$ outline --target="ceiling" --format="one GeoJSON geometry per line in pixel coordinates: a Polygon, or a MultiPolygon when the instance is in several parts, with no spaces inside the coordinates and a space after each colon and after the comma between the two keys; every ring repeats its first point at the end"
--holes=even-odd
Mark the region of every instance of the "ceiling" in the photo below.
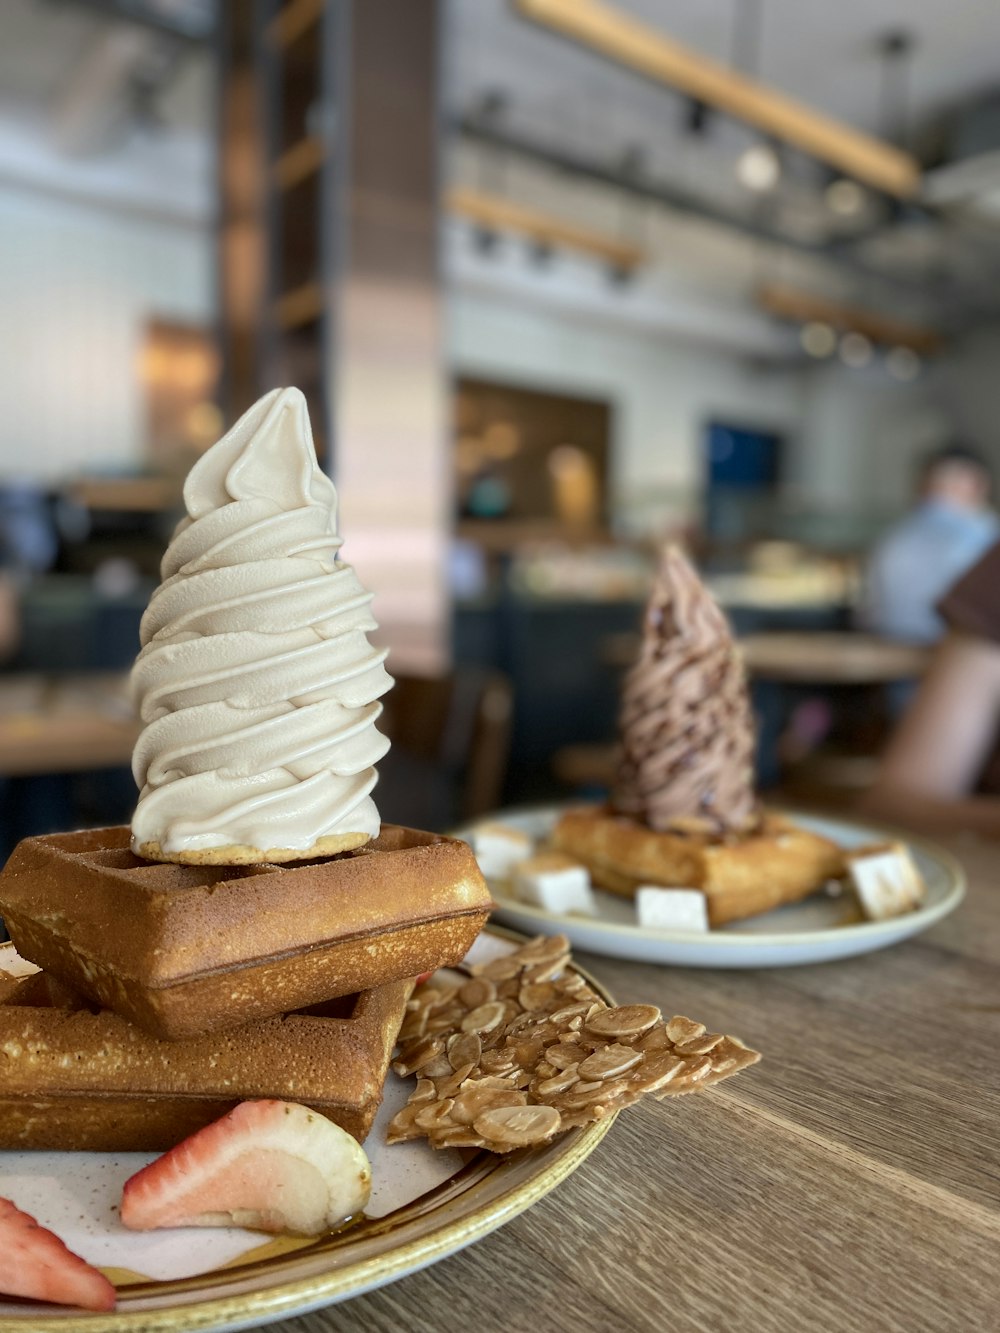
{"type": "MultiPolygon", "coordinates": [[[[1000,151],[978,194],[904,210],[868,191],[856,213],[839,217],[826,203],[829,172],[800,153],[784,152],[781,181],[769,194],[753,193],[737,179],[736,162],[757,137],[746,127],[715,114],[694,134],[687,100],[521,18],[509,0],[446,0],[443,103],[446,115],[462,131],[448,155],[452,177],[598,226],[647,247],[652,266],[686,284],[747,295],[764,270],[854,301],[861,299],[953,332],[1000,319],[1000,216],[983,207],[991,189],[1000,197],[1000,151]]],[[[890,133],[935,165],[947,151],[948,127],[963,107],[1000,91],[1000,4],[987,0],[677,0],[605,0],[715,60],[733,64],[792,96],[871,133],[890,133]],[[891,29],[910,32],[915,42],[894,116],[883,106],[886,75],[878,41],[891,29]]],[[[3,0],[3,42],[0,46],[0,110],[31,116],[77,158],[114,153],[137,128],[168,136],[208,136],[214,115],[214,59],[202,36],[217,10],[217,0],[3,0]]]]}
{"type": "MultiPolygon", "coordinates": [[[[700,133],[692,133],[689,100],[522,18],[507,0],[449,0],[445,107],[475,160],[464,167],[465,182],[504,191],[517,165],[548,173],[575,209],[574,184],[599,182],[633,202],[644,199],[657,210],[739,232],[763,262],[780,262],[783,251],[814,256],[816,283],[922,316],[953,330],[1000,318],[1000,228],[995,217],[965,197],[953,206],[902,208],[868,190],[854,214],[837,215],[824,198],[830,171],[799,153],[783,149],[781,181],[765,195],[742,186],[735,171],[739,156],[760,139],[745,126],[710,113],[700,133]]],[[[950,125],[965,107],[1000,90],[1000,6],[978,0],[684,0],[608,0],[613,6],[722,63],[732,63],[783,92],[865,131],[893,138],[935,164],[947,149],[950,125]],[[913,42],[904,64],[887,72],[879,41],[892,30],[906,30],[913,42]]],[[[993,173],[1000,186],[1000,160],[993,173]]]]}
{"type": "MultiPolygon", "coordinates": [[[[743,69],[786,93],[858,127],[881,134],[879,38],[891,30],[907,30],[916,41],[908,84],[913,127],[1000,84],[1000,6],[989,0],[745,0],[607,0],[614,7],[725,65],[733,63],[741,44],[747,53],[743,69]],[[751,25],[759,12],[759,39],[739,42],[740,20],[751,25]]],[[[666,94],[643,86],[637,78],[522,20],[505,0],[450,0],[449,18],[460,59],[454,66],[452,96],[461,104],[483,86],[507,86],[515,102],[568,119],[585,114],[585,103],[628,121],[636,111],[667,117],[666,94]]]]}
{"type": "MultiPolygon", "coordinates": [[[[103,65],[106,101],[120,103],[121,116],[127,120],[137,108],[122,97],[123,90],[143,98],[144,87],[149,93],[140,106],[164,131],[203,132],[211,125],[214,70],[211,51],[199,40],[198,14],[212,20],[214,0],[3,0],[3,40],[0,44],[0,108],[53,120],[69,91],[76,90],[90,68],[98,78],[109,47],[127,32],[138,39],[128,54],[132,67],[125,68],[125,55],[112,66],[103,65]],[[122,16],[130,13],[143,16],[144,22],[130,22],[122,16]]],[[[117,147],[118,135],[109,135],[107,147],[117,147]]]]}

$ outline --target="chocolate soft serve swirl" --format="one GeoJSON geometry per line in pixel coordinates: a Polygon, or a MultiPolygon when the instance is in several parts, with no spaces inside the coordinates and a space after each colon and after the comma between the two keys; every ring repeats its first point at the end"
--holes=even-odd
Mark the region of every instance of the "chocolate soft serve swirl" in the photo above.
{"type": "Polygon", "coordinates": [[[232,846],[309,849],[321,839],[344,833],[357,835],[357,843],[377,834],[381,823],[370,793],[376,782],[375,765],[389,746],[374,724],[382,709],[377,700],[393,683],[382,665],[386,654],[370,645],[366,634],[376,628],[367,593],[350,565],[339,560],[335,488],[316,463],[305,399],[295,388],[266,394],[192,469],[183,488],[187,517],[180,521],[162,561],[162,583],[152,598],[139,630],[142,646],[131,679],[144,728],[134,751],[133,769],[141,793],[132,826],[134,848],[157,842],[165,855],[232,846]]]}
{"type": "Polygon", "coordinates": [[[747,832],[760,822],[753,784],[754,730],[743,666],[725,617],[680,550],[672,546],[664,553],[645,616],[640,658],[625,678],[620,719],[622,754],[613,802],[615,809],[639,819],[658,831],[697,826],[719,835],[747,832]]]}

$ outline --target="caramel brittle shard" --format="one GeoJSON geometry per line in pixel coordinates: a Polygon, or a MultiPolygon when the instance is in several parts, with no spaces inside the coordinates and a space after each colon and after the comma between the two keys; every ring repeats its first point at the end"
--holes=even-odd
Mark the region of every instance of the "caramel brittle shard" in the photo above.
{"type": "Polygon", "coordinates": [[[708,1032],[704,1025],[678,1015],[665,1022],[658,1007],[644,1003],[609,1007],[569,965],[569,946],[565,936],[538,937],[515,952],[473,968],[473,979],[450,987],[437,980],[419,987],[408,1005],[393,1069],[401,1075],[417,1074],[418,1081],[406,1107],[390,1123],[389,1142],[425,1136],[434,1147],[480,1147],[499,1153],[547,1142],[562,1130],[598,1121],[650,1094],[660,1097],[699,1092],[757,1062],[761,1056],[736,1038],[708,1032]]]}

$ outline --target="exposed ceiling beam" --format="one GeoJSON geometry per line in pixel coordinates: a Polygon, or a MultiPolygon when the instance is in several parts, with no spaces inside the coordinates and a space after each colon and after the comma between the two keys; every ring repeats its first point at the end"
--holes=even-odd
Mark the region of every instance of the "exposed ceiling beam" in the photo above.
{"type": "Polygon", "coordinates": [[[147,0],[48,0],[66,7],[91,10],[113,19],[137,25],[190,43],[203,43],[211,38],[216,26],[216,7],[202,0],[190,0],[173,4],[151,3],[147,0]]]}
{"type": "Polygon", "coordinates": [[[656,28],[643,23],[598,0],[512,0],[517,11],[525,17],[655,81],[666,84],[795,147],[870,186],[905,200],[918,195],[922,172],[916,158],[890,144],[858,130],[712,60],[674,40],[656,28]]]}
{"type": "Polygon", "coordinates": [[[962,302],[962,324],[968,324],[970,314],[987,321],[995,321],[1000,311],[991,296],[991,283],[979,284],[977,293],[957,292],[953,284],[938,275],[925,273],[913,280],[888,274],[841,247],[820,241],[810,241],[780,230],[760,216],[729,212],[692,193],[673,185],[622,170],[618,165],[582,157],[565,149],[549,147],[503,128],[484,126],[476,117],[456,121],[454,128],[467,140],[539,164],[557,175],[577,177],[689,217],[701,219],[782,249],[799,251],[830,262],[870,284],[877,283],[886,297],[912,298],[916,291],[940,308],[954,309],[956,302],[962,302]]]}
{"type": "Polygon", "coordinates": [[[782,284],[764,284],[756,293],[757,304],[771,315],[796,323],[818,322],[827,324],[839,331],[851,331],[863,334],[875,343],[890,346],[905,346],[923,355],[931,355],[942,350],[945,342],[935,329],[894,318],[868,308],[842,304],[820,295],[782,284]]]}
{"type": "Polygon", "coordinates": [[[525,206],[501,196],[464,188],[454,188],[446,197],[448,211],[481,227],[501,231],[512,231],[526,236],[539,245],[555,248],[566,248],[585,253],[626,273],[638,266],[644,259],[643,250],[602,233],[579,226],[558,216],[525,206]]]}

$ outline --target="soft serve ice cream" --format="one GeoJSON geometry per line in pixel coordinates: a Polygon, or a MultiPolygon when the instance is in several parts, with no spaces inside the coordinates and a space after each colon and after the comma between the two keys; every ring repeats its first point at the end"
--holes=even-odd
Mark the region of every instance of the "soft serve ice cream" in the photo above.
{"type": "Polygon", "coordinates": [[[661,832],[686,826],[724,835],[747,832],[759,822],[753,775],[754,729],[743,665],[724,615],[679,548],[669,547],[664,553],[645,615],[641,653],[624,682],[620,723],[622,753],[613,805],[661,832]]]}
{"type": "Polygon", "coordinates": [[[184,486],[187,517],[180,521],[162,561],[161,580],[140,626],[142,648],[133,670],[133,687],[144,727],[134,751],[133,770],[141,792],[132,824],[132,848],[139,854],[162,860],[276,861],[335,852],[360,845],[379,832],[380,818],[370,794],[377,780],[375,765],[389,747],[374,725],[382,709],[378,699],[393,684],[383,667],[385,652],[373,648],[366,635],[376,628],[367,593],[350,565],[339,560],[335,485],[317,466],[305,400],[295,388],[268,393],[194,465],[184,486]]]}

